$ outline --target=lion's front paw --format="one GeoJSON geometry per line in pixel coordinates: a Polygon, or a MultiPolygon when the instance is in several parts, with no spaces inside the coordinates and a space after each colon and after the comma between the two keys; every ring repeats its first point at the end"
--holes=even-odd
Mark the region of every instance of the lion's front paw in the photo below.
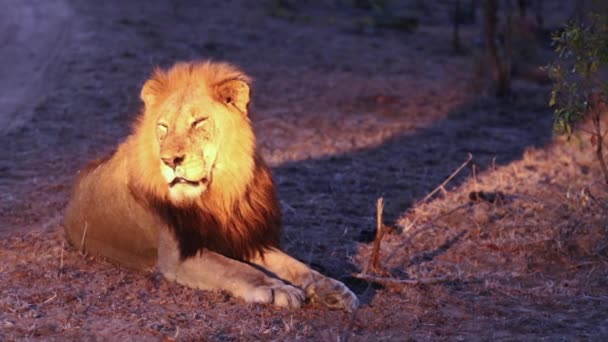
{"type": "Polygon", "coordinates": [[[322,304],[329,308],[336,309],[342,309],[351,312],[357,308],[359,304],[359,301],[356,295],[341,282],[331,278],[325,277],[321,277],[316,279],[311,283],[305,287],[305,291],[312,302],[317,302],[322,304]]]}
{"type": "Polygon", "coordinates": [[[264,285],[253,287],[244,297],[247,302],[258,303],[266,303],[275,305],[280,307],[293,308],[299,308],[305,300],[306,296],[303,290],[290,285],[286,284],[279,280],[275,279],[268,279],[264,285]]]}

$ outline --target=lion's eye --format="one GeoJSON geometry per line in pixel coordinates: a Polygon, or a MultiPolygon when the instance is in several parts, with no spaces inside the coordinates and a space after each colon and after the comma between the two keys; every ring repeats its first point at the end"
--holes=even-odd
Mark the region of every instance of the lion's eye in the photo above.
{"type": "Polygon", "coordinates": [[[157,133],[160,140],[163,140],[167,134],[168,130],[168,126],[167,125],[163,123],[159,123],[157,126],[157,133]]]}
{"type": "Polygon", "coordinates": [[[198,128],[202,126],[207,120],[207,117],[201,117],[203,118],[199,118],[192,122],[192,128],[198,128]]]}

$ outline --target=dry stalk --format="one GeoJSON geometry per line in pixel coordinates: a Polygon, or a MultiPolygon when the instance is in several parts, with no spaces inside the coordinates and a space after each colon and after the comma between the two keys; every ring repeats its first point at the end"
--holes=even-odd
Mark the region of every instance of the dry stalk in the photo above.
{"type": "Polygon", "coordinates": [[[471,153],[468,153],[468,157],[466,161],[460,166],[444,181],[436,188],[431,192],[423,199],[417,203],[416,207],[421,204],[424,203],[440,190],[446,192],[445,187],[464,167],[466,167],[473,157],[471,153]]]}
{"type": "Polygon", "coordinates": [[[371,253],[369,262],[365,273],[367,273],[367,269],[373,273],[384,274],[385,272],[382,268],[379,263],[379,258],[381,242],[383,238],[385,232],[383,222],[383,212],[384,204],[382,197],[377,200],[377,225],[376,236],[374,242],[373,248],[371,253]]]}
{"type": "Polygon", "coordinates": [[[88,228],[88,222],[85,222],[85,224],[82,239],[81,238],[80,251],[81,255],[86,255],[84,248],[84,245],[88,228]]]}
{"type": "Polygon", "coordinates": [[[42,305],[46,304],[52,301],[56,298],[57,298],[57,294],[55,293],[54,292],[53,296],[52,296],[43,302],[42,305]]]}
{"type": "MultiPolygon", "coordinates": [[[[427,229],[432,227],[435,222],[444,217],[448,216],[458,210],[470,206],[466,203],[455,207],[446,212],[433,217],[430,221],[426,222],[420,227],[407,239],[396,248],[393,251],[387,258],[388,261],[393,258],[399,250],[400,250],[412,240],[418,234],[427,229]]],[[[459,173],[464,168],[470,163],[473,158],[472,154],[470,152],[466,161],[462,164],[443,182],[423,199],[414,206],[414,210],[417,210],[419,206],[432,197],[437,191],[442,190],[445,192],[445,185],[459,173]]],[[[409,231],[410,229],[419,218],[417,214],[414,219],[404,232],[409,231]]],[[[475,166],[472,171],[476,174],[475,166]]],[[[374,251],[372,251],[372,258],[374,255],[374,251]]],[[[373,265],[373,263],[369,262],[373,265]]]]}

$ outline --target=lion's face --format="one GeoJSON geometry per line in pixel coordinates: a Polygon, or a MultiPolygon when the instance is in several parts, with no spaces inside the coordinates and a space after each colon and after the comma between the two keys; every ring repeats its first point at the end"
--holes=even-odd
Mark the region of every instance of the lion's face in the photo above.
{"type": "Polygon", "coordinates": [[[175,103],[181,100],[178,93],[170,97],[160,108],[156,128],[156,134],[159,151],[159,163],[160,171],[167,184],[169,197],[173,202],[182,202],[198,198],[204,193],[213,181],[213,174],[218,152],[222,126],[217,118],[218,115],[225,115],[225,110],[212,99],[201,95],[197,98],[190,100],[186,105],[180,106],[175,103]]]}
{"type": "Polygon", "coordinates": [[[160,173],[164,182],[161,186],[166,188],[164,192],[170,201],[177,205],[181,205],[194,202],[211,189],[218,178],[223,183],[221,188],[226,189],[226,182],[230,175],[222,169],[234,172],[236,168],[250,165],[243,158],[250,159],[252,154],[248,147],[254,142],[248,137],[252,135],[247,115],[247,105],[249,101],[249,86],[244,80],[237,78],[210,80],[209,70],[203,68],[199,70],[188,68],[178,68],[167,73],[158,73],[143,86],[142,97],[146,106],[146,119],[152,122],[146,129],[153,130],[155,155],[160,173]],[[222,159],[222,153],[227,154],[222,159]],[[239,161],[234,165],[230,164],[239,161]]]}

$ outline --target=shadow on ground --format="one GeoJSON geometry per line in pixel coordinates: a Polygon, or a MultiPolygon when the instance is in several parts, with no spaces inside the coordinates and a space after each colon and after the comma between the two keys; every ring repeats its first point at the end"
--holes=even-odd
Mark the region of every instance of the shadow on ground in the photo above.
{"type": "MultiPolygon", "coordinates": [[[[390,226],[413,205],[441,183],[472,154],[473,161],[449,183],[448,188],[455,187],[472,175],[473,167],[479,172],[520,159],[527,148],[543,146],[551,139],[551,121],[543,91],[536,89],[518,89],[510,99],[479,98],[454,110],[443,119],[425,128],[394,137],[378,146],[338,155],[283,164],[274,169],[285,214],[286,236],[286,247],[300,258],[334,277],[344,280],[361,294],[367,287],[347,275],[362,270],[348,261],[351,256],[357,253],[357,242],[366,243],[372,241],[375,235],[377,198],[383,197],[385,203],[384,222],[390,226]]],[[[351,132],[355,138],[358,132],[351,132]]]]}

